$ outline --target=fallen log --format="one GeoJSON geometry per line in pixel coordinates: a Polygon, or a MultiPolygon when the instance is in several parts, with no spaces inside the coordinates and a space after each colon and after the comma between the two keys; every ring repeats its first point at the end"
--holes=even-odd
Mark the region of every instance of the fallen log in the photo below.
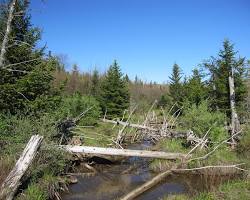
{"type": "Polygon", "coordinates": [[[157,129],[150,127],[142,125],[129,123],[127,122],[125,122],[118,120],[115,121],[115,120],[102,119],[103,122],[111,123],[120,125],[127,126],[139,129],[145,129],[151,131],[158,131],[157,129]]]}
{"type": "MultiPolygon", "coordinates": [[[[161,129],[158,129],[143,125],[130,123],[121,121],[119,120],[114,120],[102,119],[103,122],[126,126],[139,129],[146,130],[158,133],[162,132],[161,129]]],[[[168,129],[163,133],[160,134],[164,136],[164,137],[175,138],[186,138],[190,136],[191,131],[177,131],[172,129],[168,129]]],[[[191,138],[190,139],[191,141],[191,138]]]]}
{"type": "Polygon", "coordinates": [[[186,154],[178,153],[172,153],[156,151],[135,150],[126,149],[106,148],[99,147],[83,146],[76,146],[64,145],[60,145],[60,147],[71,153],[75,154],[79,154],[79,153],[83,154],[98,155],[104,155],[119,156],[132,157],[130,156],[140,157],[155,158],[172,160],[183,159],[185,159],[187,155],[186,154]]]}
{"type": "Polygon", "coordinates": [[[12,200],[18,188],[21,184],[21,179],[27,170],[29,166],[30,166],[43,139],[43,137],[38,135],[33,135],[35,136],[32,136],[15,165],[15,166],[9,174],[5,181],[3,183],[0,189],[0,199],[3,200],[12,200]]]}
{"type": "Polygon", "coordinates": [[[217,168],[224,169],[233,168],[239,171],[249,171],[238,167],[244,163],[240,163],[242,164],[227,165],[209,166],[197,167],[197,168],[179,169],[175,167],[177,166],[172,167],[172,169],[168,170],[157,175],[155,177],[148,181],[143,184],[137,188],[133,190],[124,196],[119,199],[122,200],[130,200],[134,199],[143,193],[156,185],[162,181],[168,176],[173,173],[175,173],[187,171],[194,171],[208,169],[212,169],[217,168]]]}
{"type": "Polygon", "coordinates": [[[170,170],[163,172],[159,174],[149,181],[145,183],[139,187],[129,193],[121,198],[119,199],[122,200],[131,200],[135,198],[144,192],[156,185],[164,179],[173,172],[171,171],[173,170],[170,170]]]}

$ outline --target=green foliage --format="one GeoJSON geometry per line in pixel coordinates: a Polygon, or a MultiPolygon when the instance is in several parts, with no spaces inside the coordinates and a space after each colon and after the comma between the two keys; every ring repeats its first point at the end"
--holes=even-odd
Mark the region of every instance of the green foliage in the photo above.
{"type": "Polygon", "coordinates": [[[60,108],[56,111],[56,115],[58,120],[68,118],[74,118],[78,117],[78,116],[89,108],[91,108],[80,120],[78,123],[80,125],[95,125],[97,122],[100,116],[100,107],[98,101],[94,98],[90,96],[83,96],[77,93],[73,95],[63,98],[62,103],[60,106],[60,108]]]}
{"type": "Polygon", "coordinates": [[[129,106],[129,101],[130,99],[127,82],[123,79],[123,76],[119,67],[116,61],[114,61],[113,65],[111,65],[101,85],[100,98],[99,98],[103,113],[107,112],[107,117],[112,118],[116,117],[120,117],[126,108],[127,109],[129,106]]]}
{"type": "Polygon", "coordinates": [[[224,194],[223,195],[223,198],[220,199],[237,200],[246,200],[250,199],[250,181],[248,180],[237,180],[235,181],[229,181],[228,183],[222,184],[219,188],[220,193],[224,194]]]}
{"type": "MultiPolygon", "coordinates": [[[[232,151],[228,146],[224,145],[224,146],[219,147],[215,152],[208,157],[209,158],[205,160],[200,162],[199,161],[195,163],[195,166],[199,166],[214,165],[224,165],[231,164],[240,163],[241,161],[236,153],[237,152],[232,151]]],[[[206,152],[198,152],[196,156],[200,155],[204,155],[213,149],[209,148],[206,152]]],[[[191,163],[190,166],[192,165],[191,163]]]]}
{"type": "Polygon", "coordinates": [[[55,126],[55,124],[54,117],[49,114],[46,114],[39,118],[35,118],[31,116],[15,115],[0,115],[0,120],[4,125],[2,129],[1,128],[0,140],[0,144],[1,142],[7,144],[3,147],[2,151],[8,154],[14,154],[14,155],[19,152],[21,152],[21,150],[26,144],[30,137],[35,134],[39,134],[44,136],[46,141],[51,141],[51,139],[57,132],[55,126]]]}
{"type": "Polygon", "coordinates": [[[99,123],[93,127],[88,127],[90,128],[85,127],[85,128],[78,127],[74,129],[74,134],[77,136],[82,136],[84,139],[84,145],[88,146],[92,146],[109,147],[109,146],[112,142],[111,139],[112,137],[116,137],[119,130],[119,126],[113,127],[113,124],[107,123],[103,123],[101,122],[99,123]]]}
{"type": "Polygon", "coordinates": [[[37,184],[33,183],[34,184],[30,184],[25,192],[16,199],[21,200],[44,200],[48,199],[47,196],[47,194],[42,187],[37,184]]]}
{"type": "Polygon", "coordinates": [[[208,95],[208,91],[205,85],[206,84],[202,82],[202,76],[200,72],[196,69],[195,70],[194,68],[192,77],[189,79],[184,83],[185,97],[184,96],[185,100],[191,105],[194,104],[198,106],[201,102],[201,101],[205,100],[208,95]]]}
{"type": "Polygon", "coordinates": [[[199,106],[193,105],[185,109],[184,108],[183,115],[181,118],[181,124],[183,128],[192,130],[197,136],[202,137],[204,136],[206,132],[210,129],[208,136],[212,141],[213,142],[221,141],[221,140],[226,138],[227,134],[224,128],[225,118],[224,114],[220,113],[219,111],[215,111],[211,112],[209,109],[207,101],[202,101],[199,106]]]}
{"type": "Polygon", "coordinates": [[[176,139],[166,139],[162,140],[157,144],[159,148],[160,149],[161,149],[167,152],[175,152],[186,153],[187,151],[187,150],[182,144],[182,140],[176,139]]]}
{"type": "MultiPolygon", "coordinates": [[[[12,22],[10,37],[8,43],[8,48],[5,57],[4,67],[0,69],[0,111],[2,112],[15,114],[20,111],[25,112],[35,112],[48,109],[58,104],[59,98],[55,97],[58,91],[52,87],[53,76],[53,72],[58,62],[56,62],[54,58],[45,58],[44,53],[43,54],[44,48],[39,49],[35,46],[40,39],[40,29],[33,27],[32,28],[30,15],[28,13],[29,1],[23,1],[19,1],[17,0],[14,13],[22,13],[21,15],[15,16],[12,22]]],[[[6,20],[7,16],[7,11],[2,13],[1,19],[6,20]]],[[[0,24],[0,31],[4,33],[5,26],[0,24]]]]}
{"type": "Polygon", "coordinates": [[[91,90],[90,92],[92,96],[97,97],[100,91],[99,75],[97,70],[95,69],[92,76],[91,81],[91,90]]]}
{"type": "Polygon", "coordinates": [[[202,192],[202,193],[199,194],[199,195],[194,198],[194,200],[216,200],[217,199],[213,193],[202,192]]]}
{"type": "Polygon", "coordinates": [[[205,67],[209,70],[210,74],[210,95],[212,102],[213,108],[217,108],[227,113],[228,118],[230,116],[230,112],[229,89],[229,82],[228,80],[230,74],[231,76],[233,71],[235,89],[235,96],[236,104],[239,108],[245,100],[246,92],[246,87],[244,81],[246,69],[245,63],[245,59],[240,57],[241,58],[236,58],[237,53],[234,49],[234,45],[230,43],[229,39],[223,42],[223,49],[219,51],[218,58],[212,57],[210,61],[205,63],[205,67]]]}
{"type": "Polygon", "coordinates": [[[47,145],[49,146],[42,147],[39,152],[30,170],[30,172],[29,176],[30,176],[32,181],[36,182],[46,174],[48,173],[54,176],[60,175],[61,173],[65,172],[70,163],[70,155],[62,151],[56,147],[51,146],[47,145]]]}
{"type": "MultiPolygon", "coordinates": [[[[177,139],[163,139],[158,142],[155,147],[157,150],[169,152],[183,153],[187,153],[189,150],[182,145],[182,142],[184,141],[177,139]]],[[[153,162],[150,163],[150,167],[153,171],[160,172],[171,169],[175,164],[176,166],[176,162],[178,163],[179,161],[173,161],[158,159],[154,159],[153,162]]]]}
{"type": "Polygon", "coordinates": [[[157,107],[160,108],[160,107],[165,108],[171,104],[171,100],[169,96],[167,95],[161,95],[160,99],[157,104],[157,107]]]}
{"type": "Polygon", "coordinates": [[[250,157],[250,126],[248,125],[249,126],[245,127],[242,138],[241,137],[240,142],[238,146],[238,151],[239,153],[244,155],[248,157],[249,159],[250,157]]]}
{"type": "Polygon", "coordinates": [[[183,85],[181,81],[182,76],[181,75],[181,70],[179,66],[175,63],[173,66],[171,77],[169,77],[170,79],[169,90],[169,94],[171,97],[173,102],[178,104],[177,105],[176,108],[173,110],[174,112],[181,107],[183,100],[184,92],[183,85]]]}

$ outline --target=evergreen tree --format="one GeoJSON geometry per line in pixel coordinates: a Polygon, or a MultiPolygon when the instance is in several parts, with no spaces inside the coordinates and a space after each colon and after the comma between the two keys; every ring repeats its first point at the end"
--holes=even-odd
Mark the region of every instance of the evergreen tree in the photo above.
{"type": "Polygon", "coordinates": [[[236,58],[237,53],[234,49],[234,45],[229,42],[229,40],[225,40],[223,43],[223,49],[219,51],[218,58],[211,58],[210,62],[205,63],[205,67],[210,71],[210,95],[212,100],[212,104],[214,108],[216,107],[221,110],[226,112],[227,116],[230,116],[230,109],[229,80],[228,82],[229,75],[233,75],[234,77],[235,90],[236,106],[240,107],[244,101],[247,92],[246,87],[244,83],[245,79],[245,59],[240,57],[236,58]]]}
{"type": "Polygon", "coordinates": [[[169,104],[170,106],[170,101],[171,101],[169,96],[165,95],[161,95],[161,96],[157,104],[157,107],[160,108],[160,107],[164,108],[168,106],[169,104]]]}
{"type": "Polygon", "coordinates": [[[184,83],[185,93],[185,100],[187,100],[187,103],[191,105],[194,104],[197,106],[201,103],[202,100],[205,100],[208,94],[207,93],[207,89],[205,85],[202,81],[202,76],[198,69],[194,69],[193,71],[193,75],[192,76],[189,80],[185,81],[187,83],[184,83]]]}
{"type": "Polygon", "coordinates": [[[102,109],[104,113],[107,111],[107,116],[110,117],[118,117],[122,115],[123,111],[129,107],[129,103],[130,97],[127,83],[125,82],[122,74],[120,68],[115,60],[113,64],[110,67],[101,85],[100,98],[100,102],[102,109]]]}
{"type": "Polygon", "coordinates": [[[173,102],[178,104],[177,105],[176,108],[173,110],[175,110],[181,107],[183,100],[184,91],[183,89],[183,85],[181,81],[182,76],[181,75],[181,70],[179,66],[175,63],[173,66],[172,73],[170,77],[169,92],[170,97],[171,97],[173,102]]]}
{"type": "Polygon", "coordinates": [[[95,69],[93,72],[93,74],[91,80],[91,95],[95,97],[97,97],[99,93],[99,75],[97,70],[95,69]]]}
{"type": "Polygon", "coordinates": [[[124,80],[128,83],[130,83],[130,80],[127,74],[126,74],[124,78],[124,80]]]}
{"type": "MultiPolygon", "coordinates": [[[[42,109],[50,107],[49,103],[52,103],[51,95],[57,93],[52,87],[53,75],[52,71],[58,63],[55,58],[45,58],[44,53],[44,48],[37,48],[36,46],[41,34],[40,30],[37,28],[32,26],[31,22],[31,18],[28,12],[29,5],[29,1],[21,0],[15,4],[15,13],[22,13],[14,17],[11,24],[11,31],[7,46],[7,50],[5,57],[4,67],[0,69],[0,111],[14,113],[18,112],[21,110],[27,110],[42,109]]],[[[0,32],[4,32],[6,19],[8,11],[6,10],[1,13],[0,32]]]]}

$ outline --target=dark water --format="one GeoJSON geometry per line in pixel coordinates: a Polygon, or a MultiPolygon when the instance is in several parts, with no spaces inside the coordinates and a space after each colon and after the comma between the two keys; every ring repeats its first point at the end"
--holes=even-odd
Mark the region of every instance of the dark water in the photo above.
{"type": "MultiPolygon", "coordinates": [[[[146,181],[150,179],[157,174],[150,171],[148,165],[149,163],[147,159],[137,158],[133,157],[126,160],[121,164],[113,165],[105,165],[101,166],[104,170],[98,170],[102,172],[96,174],[92,176],[81,175],[77,176],[78,182],[77,184],[73,184],[69,186],[69,192],[62,194],[61,196],[63,200],[106,200],[119,199],[120,197],[146,182],[146,181]]],[[[217,185],[223,179],[228,179],[228,177],[215,177],[195,175],[182,175],[174,174],[167,177],[162,183],[141,195],[137,199],[149,200],[156,199],[160,199],[164,196],[174,194],[193,194],[199,191],[206,190],[208,185],[217,185]]],[[[145,143],[141,145],[130,146],[130,149],[143,149],[147,148],[150,144],[145,143]]]]}

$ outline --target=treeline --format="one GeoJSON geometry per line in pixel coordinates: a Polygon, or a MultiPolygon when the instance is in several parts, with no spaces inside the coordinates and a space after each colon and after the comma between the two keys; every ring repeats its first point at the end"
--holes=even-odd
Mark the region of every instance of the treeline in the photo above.
{"type": "Polygon", "coordinates": [[[249,69],[249,61],[247,62],[245,58],[239,56],[235,50],[233,44],[228,40],[224,40],[222,49],[221,49],[216,57],[212,57],[199,65],[199,68],[194,69],[191,76],[187,77],[183,75],[180,67],[175,63],[170,77],[169,92],[167,95],[172,102],[172,103],[176,103],[175,110],[182,108],[184,106],[188,107],[193,104],[197,106],[203,101],[207,101],[212,111],[213,110],[219,111],[230,117],[231,112],[230,109],[230,98],[232,98],[236,102],[237,110],[241,117],[241,121],[245,121],[248,117],[249,109],[249,75],[248,77],[249,69]],[[230,97],[229,78],[231,76],[234,80],[235,94],[231,97],[230,97]]]}
{"type": "MultiPolygon", "coordinates": [[[[58,88],[64,88],[63,93],[67,95],[71,95],[77,92],[83,95],[91,95],[96,97],[100,95],[100,88],[105,77],[107,76],[108,72],[102,73],[95,69],[91,72],[80,72],[77,65],[73,65],[72,70],[69,71],[65,70],[65,65],[61,59],[57,57],[59,64],[54,73],[54,86],[58,88]]],[[[142,109],[153,103],[155,100],[159,100],[163,94],[167,93],[168,89],[168,84],[158,84],[155,82],[146,82],[138,78],[138,76],[135,76],[134,80],[130,79],[127,74],[120,74],[120,78],[124,79],[127,85],[129,91],[130,97],[130,101],[131,105],[140,104],[140,108],[142,109]]],[[[117,61],[114,61],[114,65],[118,65],[117,61]]]]}
{"type": "MultiPolygon", "coordinates": [[[[195,104],[197,106],[204,100],[208,101],[209,105],[212,110],[218,110],[229,116],[230,114],[229,76],[234,77],[235,91],[235,99],[238,111],[243,119],[247,114],[249,106],[247,99],[247,82],[249,77],[247,75],[247,68],[248,64],[245,58],[239,57],[233,46],[228,40],[224,41],[223,46],[216,57],[212,57],[195,69],[190,77],[183,75],[182,71],[178,64],[174,64],[169,84],[146,83],[137,77],[133,80],[122,73],[117,61],[114,61],[105,73],[101,73],[96,70],[90,73],[88,72],[81,73],[75,64],[70,72],[66,71],[64,64],[57,56],[46,55],[44,47],[38,49],[37,44],[41,37],[41,32],[39,28],[33,27],[30,20],[31,18],[28,11],[29,1],[17,1],[15,8],[15,13],[23,12],[24,14],[14,17],[11,23],[11,31],[8,38],[8,43],[3,62],[4,66],[0,68],[0,112],[15,114],[21,112],[34,114],[56,108],[65,96],[69,96],[76,93],[94,97],[99,103],[103,113],[107,112],[110,117],[117,117],[132,105],[138,104],[142,110],[154,102],[154,100],[158,100],[158,107],[163,107],[175,105],[174,112],[183,107],[195,104]]],[[[5,33],[5,23],[8,17],[8,11],[3,9],[1,15],[0,32],[5,33]]]]}

